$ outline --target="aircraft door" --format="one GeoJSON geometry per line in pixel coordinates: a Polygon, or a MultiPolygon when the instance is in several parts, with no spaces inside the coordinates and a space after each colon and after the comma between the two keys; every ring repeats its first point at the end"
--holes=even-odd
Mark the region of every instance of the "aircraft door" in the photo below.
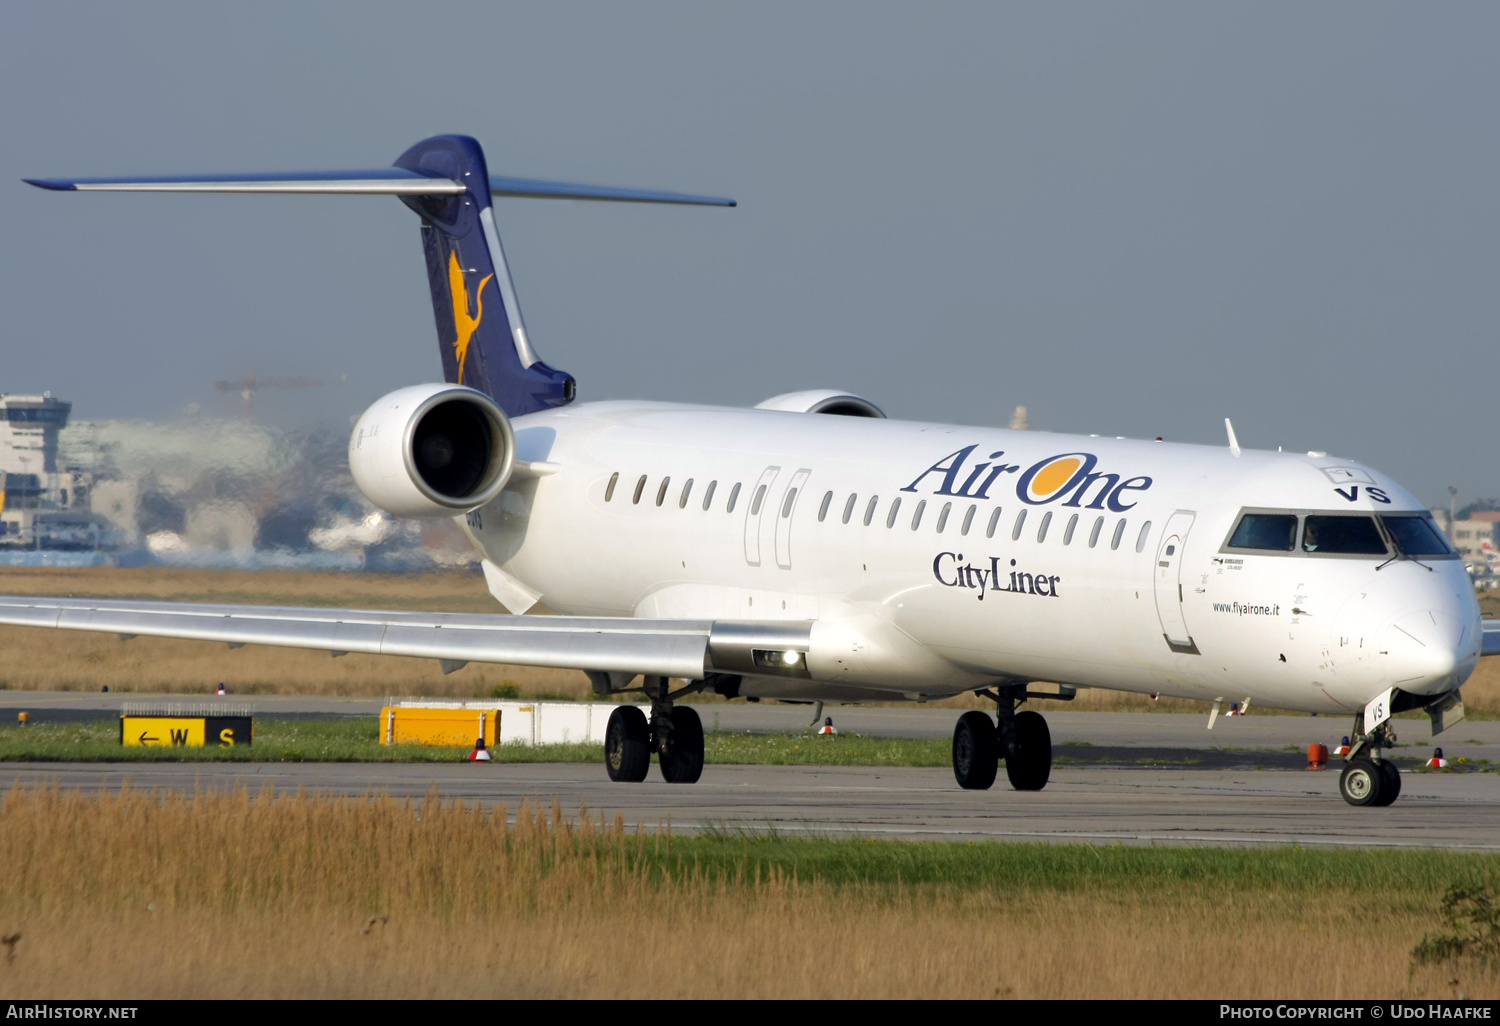
{"type": "Polygon", "coordinates": [[[1181,567],[1185,542],[1195,518],[1195,512],[1178,510],[1168,520],[1164,528],[1154,567],[1155,598],[1163,634],[1173,651],[1197,653],[1197,648],[1190,635],[1184,618],[1181,578],[1181,567]]]}
{"type": "Polygon", "coordinates": [[[747,497],[743,539],[745,556],[748,565],[761,566],[761,525],[766,509],[779,510],[770,488],[781,470],[777,465],[765,468],[747,497]]]}
{"type": "Polygon", "coordinates": [[[776,518],[775,537],[777,567],[784,569],[791,569],[790,533],[795,511],[807,479],[812,471],[805,468],[797,471],[782,496],[774,514],[776,518]]]}

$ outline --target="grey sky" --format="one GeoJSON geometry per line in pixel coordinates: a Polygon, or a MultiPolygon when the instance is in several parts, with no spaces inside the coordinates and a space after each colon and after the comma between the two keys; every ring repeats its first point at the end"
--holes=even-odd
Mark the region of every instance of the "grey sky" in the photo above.
{"type": "Polygon", "coordinates": [[[392,198],[83,196],[44,193],[19,184],[21,176],[378,167],[427,134],[458,130],[480,138],[496,173],[729,194],[742,203],[731,211],[507,200],[497,209],[529,330],[543,359],[578,376],[582,396],[681,398],[749,405],[777,392],[821,386],[849,387],[901,417],[1002,425],[1024,403],[1038,428],[1221,443],[1226,414],[1247,446],[1329,449],[1388,470],[1428,501],[1498,494],[1496,305],[1500,290],[1500,142],[1493,109],[1500,92],[1500,6],[1485,4],[544,4],[287,4],[10,3],[0,13],[2,391],[50,389],[74,400],[76,417],[173,416],[190,402],[232,413],[208,383],[246,371],[348,383],[260,400],[266,418],[344,420],[385,390],[441,375],[415,218],[392,198]]]}

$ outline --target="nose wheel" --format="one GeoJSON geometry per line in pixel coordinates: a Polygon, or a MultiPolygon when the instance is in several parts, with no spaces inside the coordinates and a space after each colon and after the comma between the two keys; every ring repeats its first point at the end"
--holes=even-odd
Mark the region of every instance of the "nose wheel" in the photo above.
{"type": "MultiPolygon", "coordinates": [[[[1383,807],[1391,805],[1400,795],[1402,784],[1400,773],[1393,761],[1379,757],[1383,745],[1394,743],[1395,736],[1384,723],[1369,734],[1359,735],[1357,743],[1340,776],[1340,793],[1346,802],[1357,807],[1383,807]]],[[[1357,720],[1356,732],[1362,724],[1357,720]]]]}

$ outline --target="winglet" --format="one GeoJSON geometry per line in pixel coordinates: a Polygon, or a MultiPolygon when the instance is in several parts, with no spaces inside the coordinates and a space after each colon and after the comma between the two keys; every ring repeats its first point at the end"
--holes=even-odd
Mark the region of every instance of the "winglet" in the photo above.
{"type": "Polygon", "coordinates": [[[1228,437],[1228,442],[1231,453],[1236,457],[1241,456],[1241,448],[1239,444],[1233,427],[1230,419],[1226,417],[1224,421],[1228,437]]]}

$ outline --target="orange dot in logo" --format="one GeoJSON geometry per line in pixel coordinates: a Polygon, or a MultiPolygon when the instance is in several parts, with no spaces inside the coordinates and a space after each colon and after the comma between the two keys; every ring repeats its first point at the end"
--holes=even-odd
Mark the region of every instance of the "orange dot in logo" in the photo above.
{"type": "Polygon", "coordinates": [[[1044,467],[1033,477],[1030,488],[1033,497],[1040,499],[1051,495],[1066,485],[1082,464],[1082,459],[1070,456],[1056,460],[1044,467]]]}

